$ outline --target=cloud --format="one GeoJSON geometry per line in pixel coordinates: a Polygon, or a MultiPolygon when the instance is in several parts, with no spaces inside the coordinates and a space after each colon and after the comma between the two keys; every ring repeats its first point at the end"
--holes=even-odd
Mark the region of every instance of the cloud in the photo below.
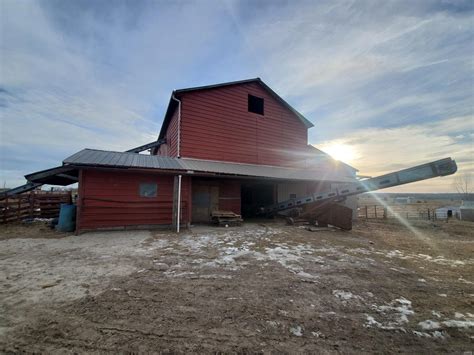
{"type": "MultiPolygon", "coordinates": [[[[2,56],[0,83],[0,181],[12,186],[23,182],[24,174],[58,165],[65,157],[85,147],[124,150],[156,139],[171,89],[209,84],[259,76],[317,125],[309,132],[309,141],[316,144],[354,136],[352,132],[383,132],[391,137],[393,145],[405,152],[401,131],[411,135],[416,127],[452,128],[465,126],[460,118],[472,116],[472,39],[474,32],[472,22],[474,3],[470,1],[421,1],[417,2],[385,1],[260,1],[139,1],[115,0],[98,2],[90,0],[65,1],[57,0],[23,1],[5,0],[0,4],[2,12],[0,48],[2,56]]],[[[472,139],[472,130],[440,134],[447,149],[463,149],[472,139]]],[[[427,139],[431,136],[421,128],[417,132],[424,140],[407,142],[416,150],[441,151],[440,142],[427,139]]],[[[376,172],[378,163],[367,166],[376,172]]]]}
{"type": "Polygon", "coordinates": [[[85,147],[118,150],[124,150],[156,139],[171,90],[199,72],[195,70],[214,53],[212,42],[219,43],[223,36],[216,28],[226,29],[226,25],[218,14],[221,10],[197,3],[182,4],[178,3],[161,6],[155,2],[143,2],[138,12],[134,3],[118,0],[111,5],[90,1],[66,2],[58,1],[27,2],[3,1],[2,6],[2,69],[0,97],[2,121],[0,125],[1,179],[11,185],[22,183],[24,174],[60,164],[65,157],[85,147]],[[210,19],[201,21],[208,14],[210,19]]]}
{"type": "MultiPolygon", "coordinates": [[[[461,132],[467,135],[472,135],[474,131],[474,119],[471,115],[464,117],[455,117],[439,122],[416,125],[409,125],[396,128],[372,128],[357,130],[338,139],[322,142],[316,146],[323,151],[334,146],[345,145],[351,147],[354,153],[352,161],[345,161],[359,169],[361,175],[375,176],[436,160],[447,157],[455,159],[458,165],[458,174],[469,172],[474,172],[474,147],[472,138],[459,141],[456,136],[461,132]]],[[[429,180],[390,189],[392,191],[431,192],[455,192],[453,186],[454,175],[446,177],[429,180]]]]}
{"type": "Polygon", "coordinates": [[[472,113],[472,56],[471,52],[473,31],[472,16],[473,2],[461,2],[444,4],[428,1],[407,3],[398,1],[375,2],[371,1],[339,1],[335,2],[299,2],[300,7],[290,3],[286,6],[269,9],[263,18],[253,17],[242,25],[249,38],[249,55],[256,52],[265,57],[264,75],[271,78],[270,84],[293,103],[317,125],[310,134],[310,138],[314,141],[337,137],[354,129],[371,126],[393,127],[465,115],[472,113]]]}

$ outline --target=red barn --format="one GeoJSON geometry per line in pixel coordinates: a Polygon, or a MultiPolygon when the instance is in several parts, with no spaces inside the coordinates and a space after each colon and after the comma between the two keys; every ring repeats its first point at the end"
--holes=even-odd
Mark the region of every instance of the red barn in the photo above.
{"type": "MultiPolygon", "coordinates": [[[[105,228],[168,226],[173,224],[173,216],[180,215],[180,225],[209,222],[212,210],[227,210],[243,215],[244,219],[253,217],[261,206],[303,196],[328,188],[334,183],[351,182],[355,180],[355,169],[334,160],[324,153],[309,145],[307,141],[307,131],[314,125],[258,78],[248,80],[177,90],[172,93],[157,142],[150,155],[139,154],[131,152],[119,152],[85,149],[64,160],[62,169],[69,169],[69,176],[77,175],[79,184],[77,223],[77,231],[105,228]]],[[[36,175],[27,177],[31,181],[40,179],[36,175]]]]}

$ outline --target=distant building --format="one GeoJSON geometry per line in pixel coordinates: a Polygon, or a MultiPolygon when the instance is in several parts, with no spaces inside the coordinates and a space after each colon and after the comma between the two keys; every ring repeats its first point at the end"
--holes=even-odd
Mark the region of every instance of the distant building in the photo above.
{"type": "Polygon", "coordinates": [[[458,206],[446,206],[438,208],[435,211],[436,218],[439,219],[445,219],[454,217],[460,219],[460,207],[458,206]]]}
{"type": "Polygon", "coordinates": [[[469,201],[463,200],[460,209],[460,218],[461,220],[470,221],[474,221],[474,201],[469,201]]]}
{"type": "Polygon", "coordinates": [[[408,204],[413,203],[413,199],[410,197],[395,197],[394,199],[394,203],[397,204],[408,204]]]}

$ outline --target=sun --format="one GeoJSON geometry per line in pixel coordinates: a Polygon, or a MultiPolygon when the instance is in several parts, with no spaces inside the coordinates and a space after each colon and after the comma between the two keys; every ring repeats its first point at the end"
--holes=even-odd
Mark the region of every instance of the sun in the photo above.
{"type": "Polygon", "coordinates": [[[327,153],[335,159],[349,164],[349,163],[353,162],[357,155],[355,150],[352,146],[342,143],[330,143],[320,148],[327,153]]]}

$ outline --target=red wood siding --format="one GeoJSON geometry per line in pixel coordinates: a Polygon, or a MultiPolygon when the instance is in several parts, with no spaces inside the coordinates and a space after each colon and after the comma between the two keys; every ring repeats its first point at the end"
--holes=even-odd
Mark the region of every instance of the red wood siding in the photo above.
{"type": "Polygon", "coordinates": [[[231,211],[237,214],[241,214],[241,183],[238,181],[220,180],[219,187],[219,210],[231,211]]]}
{"type": "MultiPolygon", "coordinates": [[[[301,156],[301,152],[307,152],[307,128],[292,112],[275,99],[256,82],[239,85],[186,93],[182,95],[181,140],[181,156],[184,157],[257,164],[288,166],[297,166],[296,156],[301,156]],[[264,116],[248,112],[248,94],[264,98],[264,116]]],[[[168,132],[175,129],[171,123],[168,132]]]]}
{"type": "MultiPolygon", "coordinates": [[[[145,173],[119,172],[114,171],[82,170],[79,194],[78,230],[83,230],[103,228],[145,225],[172,225],[172,217],[174,176],[145,173]],[[139,183],[158,183],[157,198],[139,197],[139,183]]],[[[182,214],[181,223],[189,223],[189,177],[183,177],[182,184],[182,214]]]]}
{"type": "Polygon", "coordinates": [[[157,151],[157,155],[174,157],[178,156],[178,126],[179,120],[178,113],[178,109],[176,109],[171,119],[165,136],[166,140],[166,144],[161,145],[157,151]]]}

